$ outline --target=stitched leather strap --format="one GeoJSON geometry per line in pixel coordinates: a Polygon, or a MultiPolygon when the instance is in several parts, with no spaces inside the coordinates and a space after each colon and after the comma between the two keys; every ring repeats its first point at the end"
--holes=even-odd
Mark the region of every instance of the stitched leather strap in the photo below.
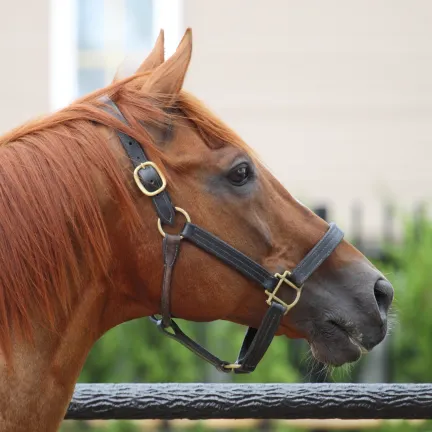
{"type": "MultiPolygon", "coordinates": [[[[279,281],[276,277],[267,271],[264,267],[252,260],[244,254],[209,232],[191,223],[186,223],[181,234],[186,239],[190,241],[200,248],[213,255],[234,268],[247,277],[257,282],[265,289],[271,291],[275,288],[279,281]]],[[[296,285],[300,287],[307,279],[322,263],[333,251],[342,240],[345,234],[333,223],[331,223],[327,232],[298,265],[294,268],[289,279],[296,285]]]]}
{"type": "MultiPolygon", "coordinates": [[[[151,197],[157,213],[163,223],[173,226],[175,221],[175,211],[168,192],[165,190],[151,197]]],[[[125,134],[120,131],[116,131],[123,147],[130,159],[134,169],[142,163],[149,161],[141,145],[133,138],[125,134]]],[[[138,171],[138,175],[143,185],[148,191],[153,192],[159,189],[162,185],[162,180],[157,171],[152,166],[148,166],[138,171]]],[[[125,118],[113,101],[107,97],[100,98],[104,103],[107,111],[126,124],[128,123],[125,118]]]]}
{"type": "Polygon", "coordinates": [[[162,322],[165,327],[169,327],[171,324],[171,285],[173,270],[180,248],[181,237],[177,235],[166,234],[163,240],[164,275],[163,280],[161,300],[161,306],[162,322]]]}
{"type": "Polygon", "coordinates": [[[191,223],[186,223],[181,234],[183,237],[202,249],[226,263],[247,277],[255,281],[264,288],[271,291],[277,284],[279,280],[275,277],[259,264],[252,260],[244,254],[209,232],[191,223]]]}
{"type": "Polygon", "coordinates": [[[328,231],[295,268],[291,273],[290,280],[298,286],[301,286],[307,279],[329,256],[343,239],[344,234],[335,223],[330,223],[328,231]]]}
{"type": "Polygon", "coordinates": [[[287,308],[276,302],[272,302],[265,315],[258,329],[249,327],[246,333],[236,364],[241,364],[240,368],[233,370],[237,373],[249,373],[253,372],[258,364],[261,360],[268,349],[278,329],[287,308]]]}

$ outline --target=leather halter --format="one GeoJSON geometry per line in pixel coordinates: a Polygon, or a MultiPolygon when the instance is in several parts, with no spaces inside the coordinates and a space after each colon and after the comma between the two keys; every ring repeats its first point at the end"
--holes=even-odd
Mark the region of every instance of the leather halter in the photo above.
{"type": "MultiPolygon", "coordinates": [[[[166,179],[157,165],[149,161],[140,143],[131,137],[117,130],[116,132],[134,168],[134,178],[137,186],[144,194],[152,199],[158,218],[158,228],[163,237],[164,273],[161,300],[161,318],[149,317],[163,333],[179,342],[222,372],[249,373],[254,370],[264,355],[273,339],[285,314],[296,305],[300,298],[304,282],[329,256],[343,239],[344,234],[334,223],[330,223],[328,231],[293,270],[272,274],[259,264],[211,233],[192,223],[188,213],[179,207],[174,207],[166,189],[166,179]],[[258,329],[248,327],[238,358],[234,364],[224,361],[213,355],[184,333],[171,317],[170,308],[171,284],[173,270],[182,240],[188,241],[232,267],[264,289],[269,307],[258,329]],[[183,229],[179,235],[168,234],[163,231],[162,224],[174,225],[176,213],[181,213],[187,219],[183,229]],[[283,285],[295,290],[296,296],[292,304],[287,304],[277,296],[279,290],[283,285]]],[[[107,97],[101,99],[105,104],[105,109],[127,125],[126,120],[114,102],[107,97]]]]}

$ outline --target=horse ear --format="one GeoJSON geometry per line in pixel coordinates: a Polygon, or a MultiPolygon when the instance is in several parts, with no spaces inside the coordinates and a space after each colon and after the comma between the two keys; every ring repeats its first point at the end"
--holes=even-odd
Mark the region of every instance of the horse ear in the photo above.
{"type": "Polygon", "coordinates": [[[164,61],[164,31],[165,30],[161,29],[152,51],[136,70],[134,70],[134,67],[125,60],[122,64],[118,69],[114,78],[114,82],[125,78],[136,73],[144,73],[152,70],[156,68],[161,65],[164,61]]]}
{"type": "Polygon", "coordinates": [[[175,95],[179,93],[183,85],[190,61],[192,52],[192,30],[188,27],[175,53],[167,60],[154,70],[144,85],[142,89],[148,93],[170,95],[175,95]]]}

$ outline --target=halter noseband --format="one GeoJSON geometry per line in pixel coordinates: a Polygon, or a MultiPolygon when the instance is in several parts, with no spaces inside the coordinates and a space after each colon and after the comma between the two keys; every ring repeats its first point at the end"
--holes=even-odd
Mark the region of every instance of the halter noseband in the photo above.
{"type": "MultiPolygon", "coordinates": [[[[192,223],[186,211],[173,205],[166,189],[167,181],[157,165],[149,161],[141,145],[136,140],[120,131],[116,131],[121,142],[134,168],[134,178],[138,187],[144,194],[152,199],[158,218],[158,228],[163,237],[164,274],[161,301],[161,318],[149,317],[164,334],[179,342],[222,372],[249,373],[255,370],[271,343],[284,315],[298,303],[304,282],[329,256],[343,239],[344,234],[334,223],[330,224],[327,232],[291,272],[287,270],[282,273],[271,274],[263,267],[239,251],[212,234],[192,223]],[[234,364],[224,361],[213,355],[185,334],[170,316],[170,305],[172,272],[178,255],[181,239],[186,240],[219,259],[259,285],[264,289],[269,307],[258,329],[248,327],[238,358],[234,364]],[[162,223],[173,226],[176,213],[181,213],[187,220],[179,236],[163,232],[162,223]],[[296,291],[296,296],[292,304],[287,304],[276,295],[282,286],[288,286],[296,291]]],[[[102,100],[106,105],[105,109],[127,125],[126,120],[114,102],[106,96],[102,100]]]]}

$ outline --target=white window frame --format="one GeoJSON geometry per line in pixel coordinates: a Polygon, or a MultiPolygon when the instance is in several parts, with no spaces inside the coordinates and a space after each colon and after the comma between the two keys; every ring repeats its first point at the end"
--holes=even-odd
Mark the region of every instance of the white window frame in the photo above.
{"type": "MultiPolygon", "coordinates": [[[[69,104],[77,97],[78,87],[78,70],[83,64],[96,67],[101,67],[111,76],[125,58],[125,54],[121,47],[115,47],[115,39],[112,39],[113,43],[107,53],[101,57],[100,52],[94,53],[79,53],[78,42],[78,29],[76,28],[77,0],[50,0],[50,110],[57,110],[69,104]]],[[[183,25],[183,0],[153,0],[153,21],[152,44],[156,39],[162,27],[165,32],[165,51],[167,57],[175,51],[184,30],[183,25]]],[[[143,60],[147,53],[132,53],[134,57],[139,55],[143,60]]],[[[125,22],[117,17],[108,17],[108,19],[116,19],[120,22],[125,22]]],[[[113,0],[103,0],[112,4],[113,0]]]]}
{"type": "Polygon", "coordinates": [[[76,21],[76,0],[51,0],[50,5],[50,107],[51,111],[59,109],[73,101],[76,97],[77,91],[77,73],[78,69],[77,48],[77,29],[75,25],[76,21]]]}

